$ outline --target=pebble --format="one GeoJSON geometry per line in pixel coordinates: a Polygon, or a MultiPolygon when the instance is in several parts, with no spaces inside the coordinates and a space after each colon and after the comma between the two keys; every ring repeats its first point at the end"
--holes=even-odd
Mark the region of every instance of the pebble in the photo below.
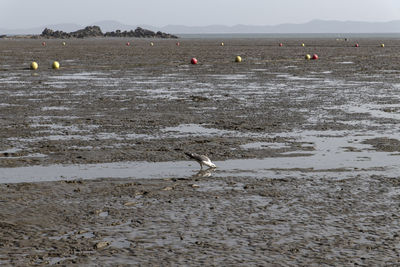
{"type": "Polygon", "coordinates": [[[111,243],[107,241],[103,241],[96,243],[94,247],[96,248],[94,249],[101,249],[106,247],[110,245],[111,243]]]}
{"type": "Polygon", "coordinates": [[[166,187],[161,190],[165,191],[169,191],[174,189],[171,187],[166,187]]]}

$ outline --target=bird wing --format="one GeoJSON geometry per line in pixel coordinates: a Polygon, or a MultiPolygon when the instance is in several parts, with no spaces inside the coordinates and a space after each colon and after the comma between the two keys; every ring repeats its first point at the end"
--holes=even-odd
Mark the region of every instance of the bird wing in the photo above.
{"type": "Polygon", "coordinates": [[[204,155],[202,155],[195,153],[189,153],[185,152],[186,155],[195,160],[199,162],[206,162],[210,161],[210,159],[204,155]]]}

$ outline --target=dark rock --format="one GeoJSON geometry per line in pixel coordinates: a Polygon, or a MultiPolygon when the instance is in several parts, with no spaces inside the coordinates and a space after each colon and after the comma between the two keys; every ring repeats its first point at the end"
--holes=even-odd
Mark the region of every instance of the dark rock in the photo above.
{"type": "Polygon", "coordinates": [[[103,35],[106,37],[122,37],[141,38],[178,38],[177,36],[166,33],[160,32],[160,31],[156,33],[150,30],[144,29],[140,27],[138,27],[134,30],[126,31],[115,30],[117,31],[108,32],[103,35]]]}
{"type": "Polygon", "coordinates": [[[88,26],[83,29],[73,32],[69,33],[61,31],[54,31],[50,29],[45,28],[40,36],[42,38],[50,38],[48,39],[59,38],[63,39],[72,38],[80,38],[101,37],[120,37],[143,38],[178,38],[177,36],[165,33],[159,31],[156,33],[150,30],[145,29],[138,27],[134,30],[127,31],[123,31],[119,30],[103,33],[99,26],[88,26]]]}
{"type": "Polygon", "coordinates": [[[103,37],[104,35],[101,30],[99,26],[88,26],[83,29],[73,32],[70,33],[72,37],[78,38],[95,37],[103,37]]]}

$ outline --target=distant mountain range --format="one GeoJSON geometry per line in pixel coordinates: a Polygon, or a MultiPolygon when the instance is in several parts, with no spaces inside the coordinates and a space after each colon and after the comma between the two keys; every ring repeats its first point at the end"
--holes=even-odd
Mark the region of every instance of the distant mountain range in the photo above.
{"type": "MultiPolygon", "coordinates": [[[[298,24],[285,24],[260,26],[254,25],[238,25],[230,26],[220,25],[198,26],[170,25],[162,27],[156,27],[149,25],[128,25],[120,23],[117,21],[108,20],[110,21],[101,21],[92,23],[91,25],[97,25],[105,32],[119,29],[123,31],[128,30],[136,29],[136,27],[140,27],[154,31],[160,31],[175,34],[202,34],[225,33],[400,33],[400,20],[385,22],[372,22],[350,21],[315,20],[306,23],[298,24]]],[[[80,29],[88,25],[81,25],[70,23],[64,24],[44,25],[41,27],[22,29],[4,29],[0,28],[0,35],[7,34],[7,35],[28,34],[40,34],[44,28],[49,28],[55,30],[60,30],[70,32],[80,29]]]]}

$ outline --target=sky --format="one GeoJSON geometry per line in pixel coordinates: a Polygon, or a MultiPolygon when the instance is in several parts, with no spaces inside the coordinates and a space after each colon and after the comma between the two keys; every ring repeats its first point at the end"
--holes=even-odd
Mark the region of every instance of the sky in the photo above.
{"type": "Polygon", "coordinates": [[[275,25],[285,23],[304,23],[316,19],[350,21],[365,21],[378,22],[396,20],[400,20],[400,0],[394,0],[130,0],[26,0],[0,0],[0,28],[14,29],[35,27],[52,24],[67,23],[75,23],[81,25],[90,25],[96,22],[106,20],[115,20],[127,25],[150,25],[160,27],[173,24],[177,25],[202,26],[218,24],[230,26],[238,24],[255,25],[275,25]]]}

